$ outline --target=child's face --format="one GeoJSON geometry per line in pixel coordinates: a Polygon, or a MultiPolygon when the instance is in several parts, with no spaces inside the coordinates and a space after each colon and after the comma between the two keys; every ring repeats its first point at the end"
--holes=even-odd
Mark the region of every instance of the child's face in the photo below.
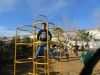
{"type": "Polygon", "coordinates": [[[42,29],[46,29],[46,25],[43,24],[42,27],[42,29]]]}

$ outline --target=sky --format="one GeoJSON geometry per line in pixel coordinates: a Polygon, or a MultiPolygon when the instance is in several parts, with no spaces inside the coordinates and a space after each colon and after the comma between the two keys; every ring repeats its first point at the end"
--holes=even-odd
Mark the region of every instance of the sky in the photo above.
{"type": "Polygon", "coordinates": [[[66,29],[66,27],[77,28],[75,29],[80,29],[84,28],[84,29],[88,28],[92,28],[95,27],[95,26],[100,24],[99,20],[100,18],[100,0],[0,0],[0,36],[6,36],[15,35],[16,26],[22,25],[25,24],[33,24],[34,20],[37,15],[44,15],[48,17],[49,22],[51,22],[55,24],[57,26],[58,26],[62,27],[66,29]]]}

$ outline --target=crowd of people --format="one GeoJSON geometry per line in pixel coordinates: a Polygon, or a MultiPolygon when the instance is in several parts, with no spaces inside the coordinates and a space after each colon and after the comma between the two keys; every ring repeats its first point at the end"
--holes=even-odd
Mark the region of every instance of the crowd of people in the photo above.
{"type": "Polygon", "coordinates": [[[72,43],[67,44],[69,45],[65,45],[64,49],[65,51],[66,58],[68,61],[69,57],[69,56],[74,55],[75,58],[80,58],[80,61],[84,63],[84,66],[86,64],[88,60],[92,57],[95,52],[95,50],[92,50],[87,42],[85,45],[83,45],[79,46],[76,42],[74,46],[72,43]]]}
{"type": "MultiPolygon", "coordinates": [[[[69,58],[71,55],[75,55],[73,56],[78,59],[79,57],[79,51],[82,51],[81,58],[80,60],[85,63],[88,59],[90,57],[93,55],[93,51],[91,50],[90,49],[89,45],[87,42],[84,46],[83,43],[80,47],[77,43],[77,41],[75,44],[71,43],[66,43],[64,42],[58,45],[56,44],[53,44],[51,48],[50,44],[48,47],[49,47],[48,51],[52,59],[55,59],[55,56],[59,56],[59,55],[61,51],[61,55],[62,53],[64,57],[65,54],[67,60],[69,60],[69,58]]],[[[42,23],[42,29],[38,32],[37,37],[37,39],[39,43],[37,51],[35,56],[34,61],[36,61],[39,55],[44,53],[44,48],[47,47],[47,44],[44,42],[48,41],[46,40],[51,41],[52,37],[52,35],[49,30],[46,29],[46,23],[42,23]],[[47,38],[47,36],[48,34],[49,38],[47,38]]]]}

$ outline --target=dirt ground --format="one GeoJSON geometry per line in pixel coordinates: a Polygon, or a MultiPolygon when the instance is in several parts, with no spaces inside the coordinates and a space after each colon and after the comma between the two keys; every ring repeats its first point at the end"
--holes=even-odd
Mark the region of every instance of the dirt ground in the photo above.
{"type": "Polygon", "coordinates": [[[68,62],[64,61],[66,62],[62,62],[63,75],[79,75],[79,73],[83,67],[85,65],[81,63],[83,62],[79,62],[81,61],[79,59],[71,58],[70,59],[68,62]]]}
{"type": "MultiPolygon", "coordinates": [[[[70,59],[70,60],[66,62],[66,59],[64,59],[64,61],[62,63],[62,67],[63,75],[79,75],[79,74],[84,66],[85,65],[81,62],[80,61],[79,59],[74,58],[70,59]]],[[[100,61],[95,67],[93,71],[93,75],[100,75],[100,61]]]]}
{"type": "MultiPolygon", "coordinates": [[[[85,65],[81,62],[80,61],[80,60],[76,58],[72,55],[72,57],[71,55],[69,61],[66,60],[65,57],[62,59],[62,73],[63,71],[62,75],[79,75],[80,72],[84,66],[85,65]]],[[[32,71],[32,63],[27,63],[29,64],[21,64],[17,65],[17,71],[16,69],[17,74],[15,75],[33,75],[31,74],[26,74],[30,71],[32,71]]],[[[1,73],[3,74],[0,74],[1,75],[13,75],[13,63],[12,65],[2,66],[2,72],[1,73]]],[[[59,62],[56,63],[51,66],[54,68],[52,68],[54,72],[55,73],[50,74],[53,75],[60,75],[56,73],[60,70],[59,67],[59,62]]],[[[93,71],[93,74],[91,75],[100,75],[100,61],[96,66],[93,71]]]]}
{"type": "MultiPolygon", "coordinates": [[[[74,57],[75,56],[70,54],[70,58],[68,62],[66,59],[62,59],[62,71],[63,71],[63,75],[79,75],[83,67],[84,67],[84,64],[80,61],[80,58],[76,58],[74,57]]],[[[100,75],[100,60],[95,67],[93,71],[92,75],[100,75]]],[[[79,53],[80,54],[80,53],[79,53]]],[[[79,56],[80,56],[80,55],[79,56]]]]}

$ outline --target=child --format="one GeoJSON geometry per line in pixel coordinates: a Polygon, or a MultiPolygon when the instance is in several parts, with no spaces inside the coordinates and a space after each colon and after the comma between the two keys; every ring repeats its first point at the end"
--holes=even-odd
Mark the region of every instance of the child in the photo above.
{"type": "Polygon", "coordinates": [[[65,47],[65,51],[67,62],[69,58],[69,52],[67,46],[65,47]]]}
{"type": "MultiPolygon", "coordinates": [[[[34,59],[35,62],[39,55],[39,54],[43,54],[44,53],[44,49],[47,45],[45,42],[47,42],[48,40],[47,40],[47,29],[46,29],[46,23],[42,23],[42,29],[39,31],[39,33],[37,34],[37,40],[43,43],[42,43],[39,44],[37,52],[36,52],[36,55],[34,59]],[[43,42],[44,42],[44,43],[43,42]]],[[[52,49],[51,49],[50,46],[48,50],[51,57],[51,58],[54,58],[54,56],[52,52],[52,49]]],[[[48,35],[50,38],[48,38],[50,42],[52,38],[52,36],[48,29],[48,35]]]]}

